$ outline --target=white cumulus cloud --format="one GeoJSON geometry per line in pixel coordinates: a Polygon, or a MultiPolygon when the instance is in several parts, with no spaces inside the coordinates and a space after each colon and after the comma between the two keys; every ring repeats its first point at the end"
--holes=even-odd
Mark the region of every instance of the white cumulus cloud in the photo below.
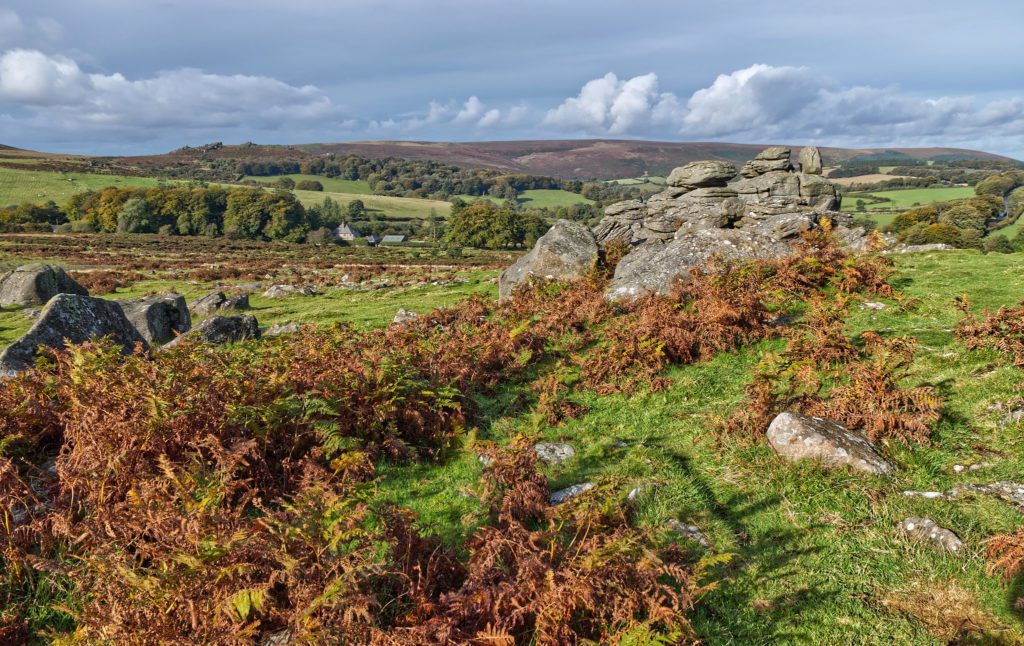
{"type": "Polygon", "coordinates": [[[951,145],[983,147],[999,136],[1018,137],[1024,133],[1024,99],[1018,97],[981,102],[970,96],[919,97],[906,94],[897,87],[844,86],[807,67],[757,64],[717,76],[707,87],[699,88],[687,96],[661,90],[655,73],[620,80],[613,72],[585,83],[578,93],[547,112],[541,126],[555,131],[605,136],[641,136],[659,139],[724,139],[759,142],[784,141],[810,141],[843,145],[951,145]]]}
{"type": "Polygon", "coordinates": [[[542,125],[564,130],[615,135],[629,134],[673,118],[678,113],[678,101],[673,94],[658,92],[658,77],[653,73],[621,80],[612,72],[603,77],[589,81],[581,89],[578,95],[567,99],[559,106],[547,112],[542,125]]]}
{"type": "Polygon", "coordinates": [[[0,103],[28,109],[37,121],[63,125],[68,128],[111,127],[119,129],[144,128],[238,128],[274,129],[289,123],[330,123],[340,118],[339,108],[314,85],[294,86],[267,76],[212,74],[189,68],[160,72],[148,78],[129,79],[121,74],[86,74],[73,59],[29,49],[15,49],[0,54],[0,103]]]}

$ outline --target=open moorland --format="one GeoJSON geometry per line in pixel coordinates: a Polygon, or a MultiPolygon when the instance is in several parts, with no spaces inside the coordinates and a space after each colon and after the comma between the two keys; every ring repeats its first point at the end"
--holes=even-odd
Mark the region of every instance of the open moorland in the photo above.
{"type": "Polygon", "coordinates": [[[323,295],[251,302],[261,323],[289,320],[320,324],[288,339],[253,341],[214,351],[196,347],[118,363],[103,346],[73,351],[39,374],[8,383],[0,391],[5,406],[32,400],[44,408],[4,408],[5,451],[32,481],[52,488],[49,511],[33,511],[34,530],[12,533],[3,588],[5,620],[39,643],[61,635],[172,636],[190,623],[204,641],[294,630],[315,640],[323,630],[358,641],[386,635],[397,643],[423,643],[438,629],[465,636],[515,629],[471,600],[500,590],[525,608],[527,624],[553,640],[572,640],[580,624],[546,625],[530,609],[582,595],[568,615],[608,627],[590,635],[694,635],[711,644],[766,642],[937,644],[960,640],[1016,644],[1024,635],[1014,602],[1022,584],[1002,577],[992,537],[1011,532],[1024,521],[1021,507],[981,492],[945,499],[905,495],[1017,479],[1024,466],[1014,408],[1022,376],[1012,357],[977,341],[956,302],[966,292],[973,316],[1021,301],[1021,256],[964,251],[901,255],[858,268],[854,283],[829,273],[791,280],[811,266],[787,261],[746,286],[723,276],[681,297],[684,311],[704,312],[693,342],[675,338],[665,325],[672,298],[632,307],[600,305],[601,281],[524,291],[511,304],[495,305],[493,278],[506,258],[485,255],[438,267],[397,250],[384,262],[296,245],[264,246],[255,261],[255,243],[188,249],[145,235],[111,246],[109,236],[68,241],[7,236],[0,257],[11,266],[47,253],[71,269],[113,273],[125,283],[110,291],[98,281],[92,291],[117,298],[170,289],[193,296],[212,289],[251,290],[253,280],[311,282],[323,295]],[[755,388],[799,352],[852,352],[822,364],[881,382],[822,389],[820,406],[841,405],[842,397],[912,397],[921,408],[880,427],[875,441],[897,470],[889,477],[780,462],[744,413],[760,409],[755,388]],[[942,553],[898,534],[900,519],[926,516],[955,531],[965,545],[959,553],[942,553]],[[669,582],[657,607],[671,612],[656,620],[622,624],[636,577],[669,582]],[[397,281],[389,288],[343,291],[329,285],[342,271],[397,281]],[[580,482],[597,486],[552,513],[532,500],[580,482]],[[571,446],[573,453],[543,465],[521,447],[540,441],[571,446]],[[306,550],[335,555],[337,571],[295,570],[308,561],[306,550]],[[383,328],[400,306],[420,311],[419,323],[383,328]],[[53,544],[36,532],[75,509],[53,544]],[[335,374],[351,352],[375,371],[335,374]],[[699,541],[659,529],[670,521],[699,529],[699,541]],[[30,469],[57,455],[55,480],[43,480],[30,469]],[[255,517],[245,511],[250,494],[267,501],[255,517]],[[162,455],[160,464],[124,460],[131,455],[162,455]],[[285,453],[298,462],[295,473],[276,466],[285,453]],[[145,546],[146,560],[129,559],[124,548],[145,546]],[[371,330],[354,335],[332,322],[350,322],[371,330]],[[785,328],[760,324],[786,312],[785,328]],[[397,374],[384,367],[398,358],[408,365],[397,374]],[[157,521],[164,540],[146,539],[157,521]],[[159,410],[128,405],[149,398],[159,410]],[[381,613],[379,607],[397,603],[401,613],[381,613]],[[156,380],[138,381],[151,364],[156,380]],[[316,399],[301,386],[319,383],[316,399]],[[354,603],[372,614],[350,615],[354,603]],[[405,587],[427,585],[411,597],[405,587]]]}

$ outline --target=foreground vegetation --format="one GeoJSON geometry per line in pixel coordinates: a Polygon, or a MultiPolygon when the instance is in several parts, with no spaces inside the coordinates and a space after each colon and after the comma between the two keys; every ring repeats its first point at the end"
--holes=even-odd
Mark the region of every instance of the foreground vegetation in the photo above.
{"type": "MultiPolygon", "coordinates": [[[[1018,478],[1024,463],[1016,425],[990,406],[1015,402],[1020,375],[1013,358],[985,345],[984,310],[1021,300],[1021,256],[954,252],[897,257],[893,276],[883,259],[850,259],[814,239],[790,260],[700,277],[685,291],[629,306],[608,304],[601,297],[607,266],[575,286],[537,285],[503,306],[480,296],[406,326],[382,327],[416,290],[350,294],[350,307],[376,307],[375,333],[348,328],[308,328],[295,337],[214,350],[197,347],[123,360],[101,344],[58,355],[40,371],[0,386],[1,501],[7,510],[2,594],[4,637],[82,641],[261,641],[287,632],[298,640],[416,643],[469,639],[562,644],[585,638],[621,643],[686,642],[942,643],[967,640],[1013,643],[1022,638],[1012,538],[996,542],[989,574],[986,540],[1022,526],[1021,510],[987,496],[949,501],[902,496],[904,490],[946,490],[957,484],[1018,478]],[[741,415],[766,402],[792,407],[825,406],[840,420],[865,408],[886,412],[874,438],[899,471],[888,479],[781,462],[763,442],[764,423],[741,415]],[[964,538],[966,555],[942,555],[897,536],[893,525],[910,514],[932,517],[964,538]],[[568,441],[578,453],[563,465],[538,465],[529,445],[536,440],[568,441]],[[555,508],[546,504],[547,491],[582,482],[598,483],[586,494],[555,508]],[[662,528],[671,518],[700,527],[711,543],[708,550],[662,528]],[[958,339],[956,297],[970,291],[975,320],[958,339]],[[790,390],[787,372],[823,378],[817,389],[790,390]],[[984,469],[957,473],[954,464],[983,464],[984,469]],[[864,299],[883,302],[885,309],[860,309],[864,299]]],[[[291,299],[274,306],[330,320],[340,302],[291,299]]],[[[186,285],[192,267],[183,266],[120,291],[186,285]]],[[[281,246],[302,272],[301,246],[281,246]]],[[[485,279],[467,290],[492,291],[485,279]]]]}

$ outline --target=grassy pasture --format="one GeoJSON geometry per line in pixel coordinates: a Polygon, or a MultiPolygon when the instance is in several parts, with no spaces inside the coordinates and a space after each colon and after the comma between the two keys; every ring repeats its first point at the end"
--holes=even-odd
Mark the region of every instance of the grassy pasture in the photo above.
{"type": "Polygon", "coordinates": [[[156,178],[76,173],[61,173],[49,171],[35,171],[19,169],[0,168],[0,206],[4,206],[28,202],[41,204],[52,200],[62,206],[72,195],[89,190],[97,190],[112,186],[121,188],[135,186],[144,187],[155,186],[164,182],[156,178]]]}
{"type": "Polygon", "coordinates": [[[369,212],[374,212],[379,215],[399,219],[406,219],[427,218],[432,208],[440,218],[448,217],[450,210],[450,203],[443,201],[398,197],[334,192],[302,191],[297,190],[293,192],[303,205],[308,207],[322,203],[325,197],[329,197],[344,207],[354,200],[361,200],[369,212]]]}
{"type": "MultiPolygon", "coordinates": [[[[903,211],[913,208],[915,204],[925,205],[930,203],[971,197],[975,195],[973,187],[937,187],[935,188],[907,189],[884,191],[871,191],[870,195],[886,198],[890,201],[875,204],[867,203],[865,207],[867,211],[903,211]]],[[[853,196],[845,196],[844,201],[844,208],[848,210],[854,206],[858,198],[853,196]]]]}

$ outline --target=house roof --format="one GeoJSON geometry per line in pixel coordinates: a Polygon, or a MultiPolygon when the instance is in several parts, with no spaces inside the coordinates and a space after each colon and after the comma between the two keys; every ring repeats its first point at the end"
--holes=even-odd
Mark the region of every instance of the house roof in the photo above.
{"type": "Polygon", "coordinates": [[[354,237],[360,237],[363,235],[361,233],[346,224],[342,224],[337,227],[336,231],[336,235],[340,236],[343,235],[351,235],[354,237]]]}
{"type": "Polygon", "coordinates": [[[386,235],[382,238],[382,242],[393,243],[403,242],[407,239],[405,235],[399,235],[393,234],[391,235],[386,235]]]}

